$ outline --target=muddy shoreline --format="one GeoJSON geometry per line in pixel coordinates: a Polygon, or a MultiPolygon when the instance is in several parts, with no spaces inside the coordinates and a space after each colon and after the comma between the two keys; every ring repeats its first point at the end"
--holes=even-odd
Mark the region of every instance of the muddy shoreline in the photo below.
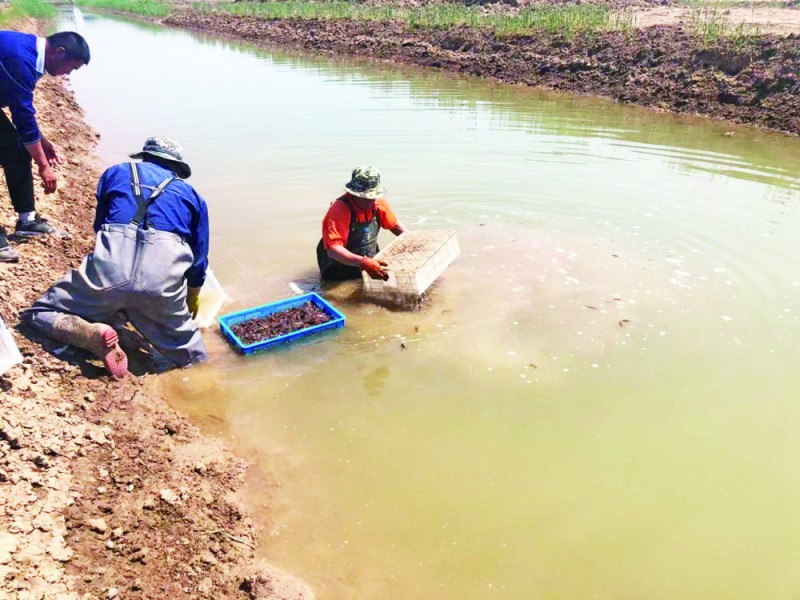
{"type": "MultiPolygon", "coordinates": [[[[77,266],[93,245],[94,190],[102,168],[95,150],[98,135],[84,122],[82,111],[63,82],[46,76],[37,87],[35,105],[44,134],[61,149],[65,164],[58,168],[59,192],[47,198],[37,191],[37,209],[67,236],[51,236],[15,246],[23,257],[18,264],[0,263],[0,314],[13,332],[25,361],[0,377],[3,410],[0,414],[0,597],[17,598],[313,598],[313,594],[304,584],[256,559],[257,533],[239,494],[247,466],[216,441],[204,436],[163,399],[147,347],[131,330],[120,331],[124,346],[132,358],[132,376],[120,382],[110,379],[90,354],[42,339],[19,324],[18,311],[28,305],[67,269],[77,266]]],[[[0,185],[1,223],[13,230],[14,218],[5,185],[0,185]]]]}
{"type": "Polygon", "coordinates": [[[700,36],[679,25],[660,26],[576,36],[570,39],[557,35],[519,36],[499,39],[490,33],[465,27],[446,30],[413,29],[397,22],[330,21],[291,19],[280,20],[180,9],[161,21],[167,25],[228,36],[259,44],[286,46],[331,55],[348,55],[440,69],[510,83],[601,97],[664,111],[705,116],[737,123],[764,127],[796,135],[800,133],[800,36],[759,35],[740,39],[722,38],[707,45],[700,36]]]}

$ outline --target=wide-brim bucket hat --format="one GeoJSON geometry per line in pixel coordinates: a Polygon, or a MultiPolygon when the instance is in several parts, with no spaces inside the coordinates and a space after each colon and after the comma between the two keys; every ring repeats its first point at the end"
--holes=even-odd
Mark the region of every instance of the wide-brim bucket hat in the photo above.
{"type": "Polygon", "coordinates": [[[350,181],[343,187],[346,191],[355,196],[367,199],[377,199],[385,196],[386,190],[381,186],[380,179],[380,174],[378,170],[371,166],[360,166],[353,170],[350,181]]]}
{"type": "Polygon", "coordinates": [[[183,161],[181,145],[168,138],[161,136],[147,138],[142,149],[142,150],[136,153],[130,154],[130,158],[142,159],[146,154],[170,161],[174,167],[174,172],[182,179],[186,179],[190,177],[192,172],[188,164],[183,161]]]}

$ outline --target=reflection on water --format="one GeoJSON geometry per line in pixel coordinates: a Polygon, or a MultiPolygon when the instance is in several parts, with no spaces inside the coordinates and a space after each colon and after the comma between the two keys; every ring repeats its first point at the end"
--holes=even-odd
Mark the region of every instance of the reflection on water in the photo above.
{"type": "Polygon", "coordinates": [[[203,36],[89,16],[78,26],[93,47],[92,65],[72,78],[87,117],[103,134],[101,150],[108,163],[120,160],[150,135],[163,133],[180,140],[211,211],[213,269],[233,298],[231,310],[287,297],[290,281],[307,290],[316,286],[314,251],[322,215],[358,163],[378,165],[398,216],[412,227],[457,229],[462,251],[419,312],[392,312],[360,301],[356,284],[343,283],[324,292],[348,316],[347,327],[334,335],[249,358],[236,356],[215,332],[207,332],[211,363],[164,378],[175,405],[253,460],[250,494],[262,524],[266,558],[309,579],[325,598],[792,598],[800,593],[797,569],[800,481],[793,459],[798,453],[795,349],[798,337],[800,156],[799,140],[695,118],[660,115],[599,100],[556,95],[435,73],[258,49],[203,36]]]}

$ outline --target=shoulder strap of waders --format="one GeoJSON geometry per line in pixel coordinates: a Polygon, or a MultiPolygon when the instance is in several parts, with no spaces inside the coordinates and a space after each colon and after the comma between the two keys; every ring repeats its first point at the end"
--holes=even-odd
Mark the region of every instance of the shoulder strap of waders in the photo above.
{"type": "MultiPolygon", "coordinates": [[[[358,224],[357,216],[357,212],[350,200],[347,196],[341,196],[340,198],[346,205],[349,208],[351,217],[351,226],[354,224],[358,224]]],[[[379,220],[379,216],[375,205],[373,205],[372,210],[372,219],[366,223],[368,223],[372,221],[379,220]]]]}
{"type": "Polygon", "coordinates": [[[145,220],[147,211],[149,206],[154,200],[158,198],[167,186],[175,180],[177,176],[173,175],[162,181],[159,185],[154,188],[140,183],[137,163],[130,162],[131,176],[133,191],[138,207],[137,212],[131,221],[138,226],[145,220]],[[150,196],[145,200],[142,193],[142,188],[147,188],[153,190],[150,196]]]}
{"type": "Polygon", "coordinates": [[[350,213],[351,221],[350,225],[356,222],[356,213],[348,197],[343,195],[340,199],[343,201],[348,208],[350,213]]]}

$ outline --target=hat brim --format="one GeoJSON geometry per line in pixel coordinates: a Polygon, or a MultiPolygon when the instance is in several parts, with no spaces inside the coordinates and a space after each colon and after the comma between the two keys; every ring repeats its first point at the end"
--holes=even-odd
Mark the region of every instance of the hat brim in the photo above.
{"type": "Polygon", "coordinates": [[[365,191],[357,191],[349,187],[349,185],[345,185],[344,190],[354,196],[361,198],[375,200],[384,197],[387,191],[382,187],[373,188],[369,190],[365,191]]]}
{"type": "Polygon", "coordinates": [[[129,157],[135,159],[143,159],[145,155],[150,155],[169,161],[175,168],[175,173],[182,179],[186,179],[190,177],[192,172],[188,164],[182,161],[179,161],[167,154],[155,151],[140,151],[140,152],[129,154],[129,157]]]}

